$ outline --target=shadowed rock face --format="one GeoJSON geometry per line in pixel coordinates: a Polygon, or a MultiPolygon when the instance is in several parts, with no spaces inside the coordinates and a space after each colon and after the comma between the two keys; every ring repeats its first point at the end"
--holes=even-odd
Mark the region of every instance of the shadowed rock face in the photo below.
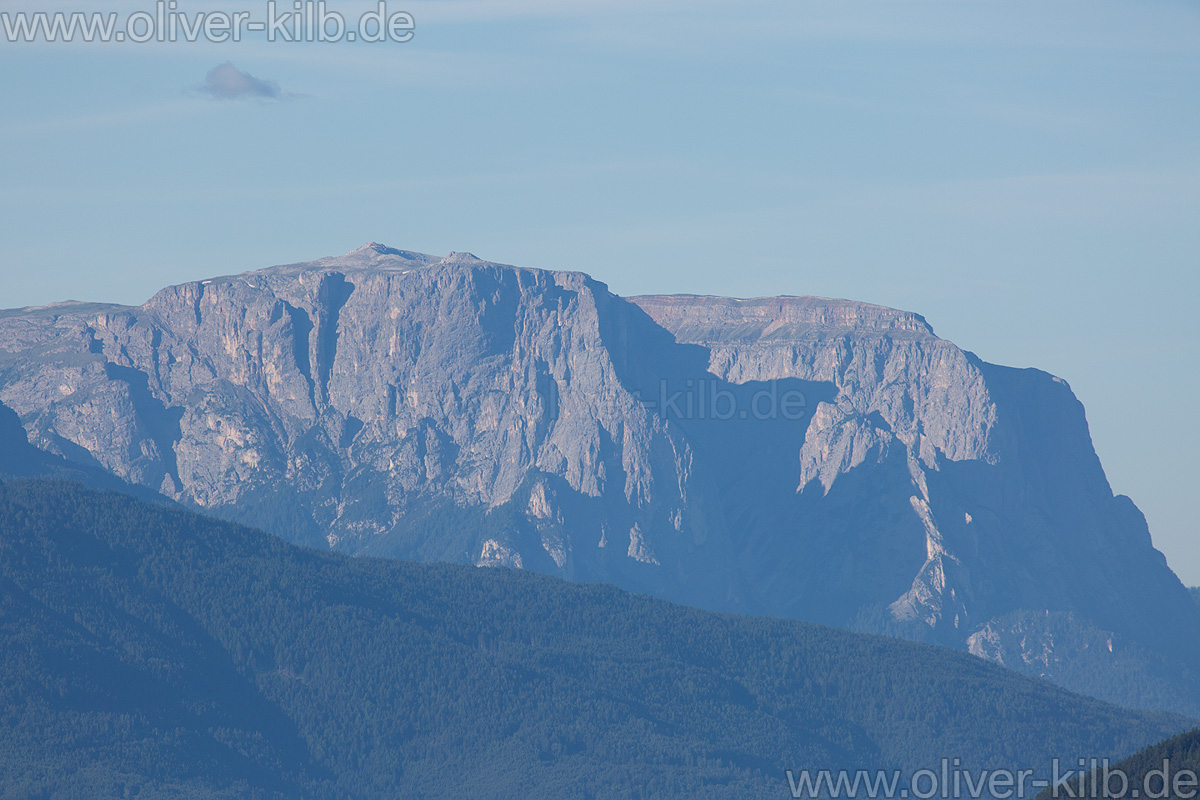
{"type": "Polygon", "coordinates": [[[1200,712],[1200,692],[1181,664],[1195,658],[1200,629],[1196,605],[1153,547],[1143,517],[1127,498],[1113,496],[1090,442],[1082,408],[1064,381],[1041,372],[993,366],[941,339],[919,315],[859,303],[811,298],[616,297],[584,274],[501,267],[462,253],[438,258],[371,244],[342,257],[171,287],[137,308],[73,304],[0,313],[0,400],[16,411],[33,445],[219,514],[262,526],[290,540],[353,552],[528,568],[581,580],[601,580],[712,608],[781,615],[938,641],[1116,700],[1200,712]],[[1153,660],[1165,683],[1151,697],[1095,679],[1119,659],[1153,660]],[[1090,627],[1059,649],[1065,618],[1090,627]],[[1109,655],[1088,652],[1084,670],[1079,649],[1102,640],[1109,655]]]}

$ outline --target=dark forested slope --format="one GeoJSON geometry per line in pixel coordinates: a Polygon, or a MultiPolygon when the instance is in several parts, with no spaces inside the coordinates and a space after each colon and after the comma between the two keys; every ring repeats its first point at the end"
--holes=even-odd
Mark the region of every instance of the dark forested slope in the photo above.
{"type": "Polygon", "coordinates": [[[1044,766],[1051,757],[1120,755],[1188,727],[1180,717],[1129,712],[1006,671],[962,653],[794,622],[713,614],[597,585],[578,585],[527,572],[351,558],[302,549],[256,531],[60,481],[22,480],[0,485],[0,789],[4,796],[207,797],[744,797],[786,792],[785,768],[925,766],[951,754],[967,765],[1044,766]]]}
{"type": "Polygon", "coordinates": [[[1133,755],[1109,765],[1067,779],[1054,788],[1039,793],[1037,800],[1051,800],[1055,798],[1139,798],[1157,800],[1194,800],[1200,793],[1200,729],[1195,729],[1150,746],[1133,755]]]}

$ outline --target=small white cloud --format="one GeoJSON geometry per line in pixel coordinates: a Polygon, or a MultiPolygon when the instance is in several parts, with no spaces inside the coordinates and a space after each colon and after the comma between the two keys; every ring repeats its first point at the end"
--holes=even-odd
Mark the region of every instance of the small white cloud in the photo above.
{"type": "Polygon", "coordinates": [[[250,98],[266,100],[278,100],[287,99],[291,95],[283,92],[276,82],[261,79],[240,70],[228,61],[215,67],[208,72],[204,83],[194,89],[198,92],[214,99],[220,100],[250,98]]]}

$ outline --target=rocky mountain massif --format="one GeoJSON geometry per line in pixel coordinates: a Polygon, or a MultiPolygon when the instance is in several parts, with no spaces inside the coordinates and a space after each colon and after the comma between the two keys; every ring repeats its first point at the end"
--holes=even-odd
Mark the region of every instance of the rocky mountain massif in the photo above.
{"type": "Polygon", "coordinates": [[[440,258],[369,244],[349,255],[165,288],[140,308],[76,303],[0,312],[0,400],[16,412],[32,445],[218,515],[261,526],[291,541],[350,552],[523,568],[583,581],[603,581],[708,608],[789,617],[939,642],[1116,702],[1200,714],[1200,612],[1150,540],[1145,520],[1129,498],[1113,495],[1090,441],[1083,409],[1064,381],[1042,372],[994,366],[942,339],[916,314],[847,301],[792,297],[746,300],[682,296],[619,298],[585,274],[508,267],[456,253],[440,258]]]}

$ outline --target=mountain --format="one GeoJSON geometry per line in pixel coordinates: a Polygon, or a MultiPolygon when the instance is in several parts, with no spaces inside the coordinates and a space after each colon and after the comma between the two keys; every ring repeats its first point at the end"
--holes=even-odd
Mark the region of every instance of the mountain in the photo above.
{"type": "Polygon", "coordinates": [[[97,465],[76,463],[32,446],[17,414],[5,405],[0,404],[0,479],[31,477],[53,478],[72,481],[91,488],[112,490],[131,495],[148,502],[164,505],[175,505],[172,501],[155,491],[120,479],[97,465]]]}
{"type": "Polygon", "coordinates": [[[493,798],[682,797],[733,798],[780,795],[787,791],[786,769],[897,768],[910,772],[953,752],[965,768],[1045,768],[1052,758],[1116,757],[1192,725],[1169,714],[1126,711],[942,648],[796,622],[716,614],[627,593],[610,586],[573,584],[527,571],[357,558],[296,547],[258,531],[66,482],[25,478],[0,487],[0,797],[455,798],[477,794],[493,798]]]}
{"type": "Polygon", "coordinates": [[[1200,781],[1200,729],[1195,729],[1150,746],[1135,754],[1111,764],[1094,767],[1086,765],[1081,775],[1075,775],[1061,783],[1057,790],[1047,789],[1037,795],[1037,800],[1051,800],[1057,798],[1158,798],[1162,800],[1194,800],[1200,781]]]}
{"type": "Polygon", "coordinates": [[[1130,499],[1113,494],[1091,444],[1083,409],[1064,380],[1042,372],[994,366],[940,338],[920,315],[861,303],[815,298],[618,297],[584,274],[500,266],[460,252],[441,258],[370,244],[347,255],[168,287],[138,308],[75,303],[0,312],[0,394],[37,448],[223,517],[265,528],[293,542],[358,554],[517,567],[574,580],[605,582],[710,609],[787,617],[941,643],[1115,702],[1200,714],[1200,611],[1151,541],[1144,518],[1130,499]]]}

